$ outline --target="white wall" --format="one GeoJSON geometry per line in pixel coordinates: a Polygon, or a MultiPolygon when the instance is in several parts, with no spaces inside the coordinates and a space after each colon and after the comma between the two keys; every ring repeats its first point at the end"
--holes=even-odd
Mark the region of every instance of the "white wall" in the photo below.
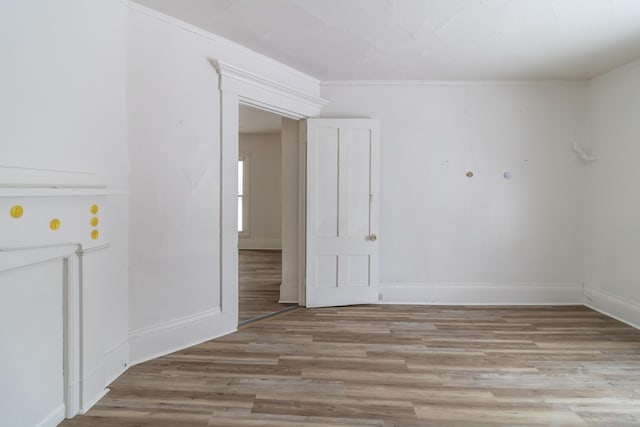
{"type": "Polygon", "coordinates": [[[4,62],[0,70],[0,276],[0,309],[3,326],[0,330],[0,405],[4,423],[14,426],[55,425],[65,413],[62,404],[63,319],[63,260],[59,258],[43,264],[28,251],[15,250],[23,247],[69,243],[79,244],[83,249],[102,248],[83,257],[83,275],[73,271],[72,280],[83,285],[82,311],[74,313],[82,324],[81,348],[74,348],[82,366],[82,406],[87,408],[104,393],[106,385],[125,369],[128,359],[127,224],[128,204],[126,194],[128,166],[126,131],[125,23],[127,10],[122,2],[72,0],[61,3],[27,0],[0,2],[0,48],[4,62]],[[91,240],[90,205],[99,204],[99,239],[91,240]],[[9,208],[17,204],[24,207],[24,215],[17,220],[9,216],[9,208]],[[58,231],[49,230],[49,220],[59,218],[62,225],[58,231]],[[64,190],[47,188],[54,186],[74,187],[64,190]]]}
{"type": "Polygon", "coordinates": [[[125,137],[126,113],[123,107],[125,98],[124,35],[125,7],[119,2],[107,2],[71,0],[62,5],[35,0],[0,2],[0,49],[3,53],[3,65],[0,69],[1,117],[0,140],[0,182],[7,184],[104,184],[116,187],[126,187],[128,166],[125,137]],[[54,170],[61,172],[45,172],[41,169],[54,170]]]}
{"type": "Polygon", "coordinates": [[[322,112],[323,117],[373,117],[381,120],[380,270],[382,302],[463,303],[510,303],[579,302],[581,297],[582,268],[579,223],[584,170],[571,148],[574,140],[582,135],[585,88],[583,84],[543,83],[386,83],[323,83],[322,96],[332,101],[322,112]],[[502,178],[505,171],[513,173],[510,181],[502,178]],[[473,178],[465,177],[468,170],[473,172],[473,178]]]}
{"type": "MultiPolygon", "coordinates": [[[[237,326],[237,307],[221,306],[221,296],[234,292],[231,281],[221,290],[220,238],[221,158],[237,157],[237,145],[232,155],[221,151],[229,145],[220,144],[220,105],[219,76],[211,62],[222,61],[293,89],[293,93],[318,95],[318,81],[223,39],[132,3],[128,21],[128,75],[129,149],[131,165],[130,186],[130,314],[131,358],[136,362],[194,344],[234,330],[237,326]]],[[[231,129],[221,130],[231,138],[231,129]]],[[[237,139],[238,123],[232,133],[237,139]]],[[[233,95],[226,102],[233,103],[233,95]]],[[[235,192],[237,187],[226,190],[235,192]]]]}
{"type": "Polygon", "coordinates": [[[281,165],[282,217],[282,282],[280,290],[280,303],[299,303],[299,283],[300,279],[299,262],[299,198],[300,138],[299,129],[300,121],[283,118],[281,132],[281,165]]]}
{"type": "MultiPolygon", "coordinates": [[[[234,330],[237,324],[219,315],[229,308],[221,307],[220,264],[220,92],[212,60],[220,59],[307,94],[317,94],[317,81],[232,43],[131,3],[70,0],[62,4],[28,0],[0,3],[0,49],[5,57],[0,72],[0,185],[0,260],[4,267],[13,247],[76,242],[87,248],[110,245],[83,258],[83,407],[89,407],[129,362],[129,337],[132,361],[140,361],[234,330]],[[99,203],[100,239],[91,241],[88,206],[99,203]],[[24,186],[104,186],[107,190],[32,190],[24,186]],[[25,206],[25,216],[17,222],[6,214],[15,203],[25,206]],[[49,219],[60,216],[64,228],[54,233],[47,228],[49,219]],[[127,263],[131,264],[127,288],[127,263]]],[[[639,67],[637,62],[592,81],[588,87],[589,127],[585,146],[601,159],[585,168],[571,151],[572,142],[583,139],[585,88],[582,84],[327,84],[322,94],[333,102],[322,113],[328,117],[372,116],[382,120],[381,271],[383,302],[575,302],[585,273],[587,296],[594,306],[637,323],[638,287],[638,195],[626,183],[633,183],[638,131],[639,67]],[[587,231],[585,242],[581,233],[583,215],[587,231]],[[513,172],[511,181],[501,178],[504,171],[513,172]]],[[[3,420],[16,426],[60,421],[61,302],[61,260],[0,270],[0,301],[10,305],[2,308],[0,390],[3,420]],[[23,415],[24,389],[41,393],[30,401],[28,418],[23,415]],[[8,380],[10,373],[23,373],[35,365],[43,371],[8,380]],[[42,298],[37,311],[32,299],[42,298]]]]}
{"type": "Polygon", "coordinates": [[[249,164],[249,192],[248,196],[249,206],[249,213],[248,233],[240,236],[238,244],[239,249],[281,249],[281,164],[280,133],[241,133],[239,139],[239,151],[241,156],[247,156],[249,164]]]}
{"type": "Polygon", "coordinates": [[[640,156],[640,121],[637,116],[640,109],[640,60],[628,65],[612,71],[589,82],[588,89],[588,127],[586,149],[600,160],[588,164],[585,186],[587,190],[586,205],[584,211],[586,229],[585,260],[585,292],[588,304],[640,327],[640,193],[638,189],[637,161],[640,156]]]}
{"type": "Polygon", "coordinates": [[[219,105],[217,73],[207,59],[207,40],[133,9],[128,20],[128,92],[130,175],[130,325],[132,336],[132,358],[134,362],[161,354],[163,350],[189,345],[188,341],[175,343],[160,337],[150,343],[139,342],[161,332],[150,328],[177,319],[189,320],[193,316],[204,317],[215,314],[215,309],[220,307],[219,261],[219,130],[219,105]]]}

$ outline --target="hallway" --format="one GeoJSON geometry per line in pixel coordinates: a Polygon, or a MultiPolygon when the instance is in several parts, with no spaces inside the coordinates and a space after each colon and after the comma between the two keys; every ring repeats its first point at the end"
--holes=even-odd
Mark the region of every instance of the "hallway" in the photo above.
{"type": "Polygon", "coordinates": [[[296,306],[296,304],[279,304],[280,286],[282,279],[282,252],[275,250],[239,250],[239,321],[241,325],[250,320],[263,317],[291,306],[296,306]]]}

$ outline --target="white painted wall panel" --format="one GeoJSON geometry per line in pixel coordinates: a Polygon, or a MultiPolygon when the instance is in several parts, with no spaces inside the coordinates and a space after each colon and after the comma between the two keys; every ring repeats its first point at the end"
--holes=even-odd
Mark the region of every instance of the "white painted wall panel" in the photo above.
{"type": "MultiPolygon", "coordinates": [[[[0,313],[0,405],[4,425],[19,427],[33,427],[57,411],[64,404],[63,359],[63,313],[62,309],[63,293],[63,265],[60,259],[29,267],[8,271],[0,272],[0,299],[3,303],[0,313]]],[[[60,415],[64,416],[64,410],[60,415]]]]}
{"type": "Polygon", "coordinates": [[[636,61],[591,81],[588,88],[588,139],[584,145],[586,150],[600,160],[585,165],[587,176],[585,184],[587,191],[586,204],[584,209],[586,237],[584,266],[587,301],[593,305],[636,325],[640,325],[640,223],[640,194],[637,190],[637,160],[640,156],[640,123],[637,113],[640,109],[640,62],[636,61]]]}
{"type": "Polygon", "coordinates": [[[208,51],[208,40],[133,10],[128,21],[128,68],[129,150],[132,167],[130,177],[130,263],[130,329],[135,330],[161,322],[186,316],[220,306],[219,259],[220,190],[219,186],[220,166],[218,74],[206,58],[208,51]]]}
{"type": "Polygon", "coordinates": [[[0,69],[1,116],[0,137],[0,184],[64,184],[68,185],[99,184],[125,188],[127,184],[128,157],[126,145],[125,76],[124,54],[126,9],[122,2],[70,0],[60,4],[35,0],[5,1],[0,3],[0,50],[3,54],[3,65],[0,69]],[[80,173],[65,173],[61,171],[84,172],[80,173]]]}

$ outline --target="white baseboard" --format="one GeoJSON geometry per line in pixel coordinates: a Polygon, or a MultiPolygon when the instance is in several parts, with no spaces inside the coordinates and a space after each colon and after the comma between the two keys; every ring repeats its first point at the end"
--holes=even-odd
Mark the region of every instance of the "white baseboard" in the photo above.
{"type": "Polygon", "coordinates": [[[433,283],[380,283],[379,304],[414,304],[437,305],[566,305],[583,304],[583,293],[582,284],[575,283],[433,283]]]}
{"type": "Polygon", "coordinates": [[[129,361],[129,339],[128,338],[106,353],[104,362],[105,368],[105,388],[121,375],[128,369],[129,361]]]}
{"type": "Polygon", "coordinates": [[[109,392],[108,385],[121,375],[128,369],[129,351],[129,339],[128,337],[115,347],[107,352],[101,363],[91,371],[85,373],[81,381],[81,386],[82,394],[79,409],[79,413],[85,413],[109,392]]]}
{"type": "Polygon", "coordinates": [[[280,289],[280,296],[279,303],[298,303],[298,284],[288,284],[282,283],[280,289]]]}
{"type": "Polygon", "coordinates": [[[41,421],[35,427],[55,427],[62,422],[65,418],[65,408],[64,404],[61,404],[51,412],[41,421]]]}
{"type": "Polygon", "coordinates": [[[152,326],[130,331],[129,338],[131,365],[138,364],[227,334],[236,331],[238,318],[237,311],[221,312],[220,306],[212,309],[157,324],[152,326]]]}
{"type": "Polygon", "coordinates": [[[585,305],[608,316],[614,318],[635,328],[640,329],[640,304],[625,298],[620,297],[605,291],[591,288],[585,288],[584,293],[585,305]]]}
{"type": "Polygon", "coordinates": [[[105,371],[104,360],[102,360],[100,364],[96,366],[93,370],[87,372],[83,372],[83,377],[80,382],[81,388],[80,412],[84,413],[87,411],[101,399],[108,391],[105,386],[105,371]]]}
{"type": "Polygon", "coordinates": [[[80,409],[79,414],[84,414],[88,411],[110,391],[110,389],[103,387],[99,393],[93,395],[88,399],[83,401],[80,409]]]}
{"type": "Polygon", "coordinates": [[[239,236],[238,243],[238,249],[255,250],[282,250],[282,244],[281,239],[273,238],[259,238],[245,237],[239,236]]]}

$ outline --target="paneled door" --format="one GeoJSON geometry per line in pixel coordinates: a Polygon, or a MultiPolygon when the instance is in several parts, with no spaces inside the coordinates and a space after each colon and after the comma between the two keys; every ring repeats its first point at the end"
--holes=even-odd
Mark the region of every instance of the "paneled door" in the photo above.
{"type": "Polygon", "coordinates": [[[379,210],[378,200],[379,178],[379,124],[375,119],[307,119],[306,124],[306,276],[306,307],[315,307],[373,303],[378,300],[378,241],[379,210]]]}

